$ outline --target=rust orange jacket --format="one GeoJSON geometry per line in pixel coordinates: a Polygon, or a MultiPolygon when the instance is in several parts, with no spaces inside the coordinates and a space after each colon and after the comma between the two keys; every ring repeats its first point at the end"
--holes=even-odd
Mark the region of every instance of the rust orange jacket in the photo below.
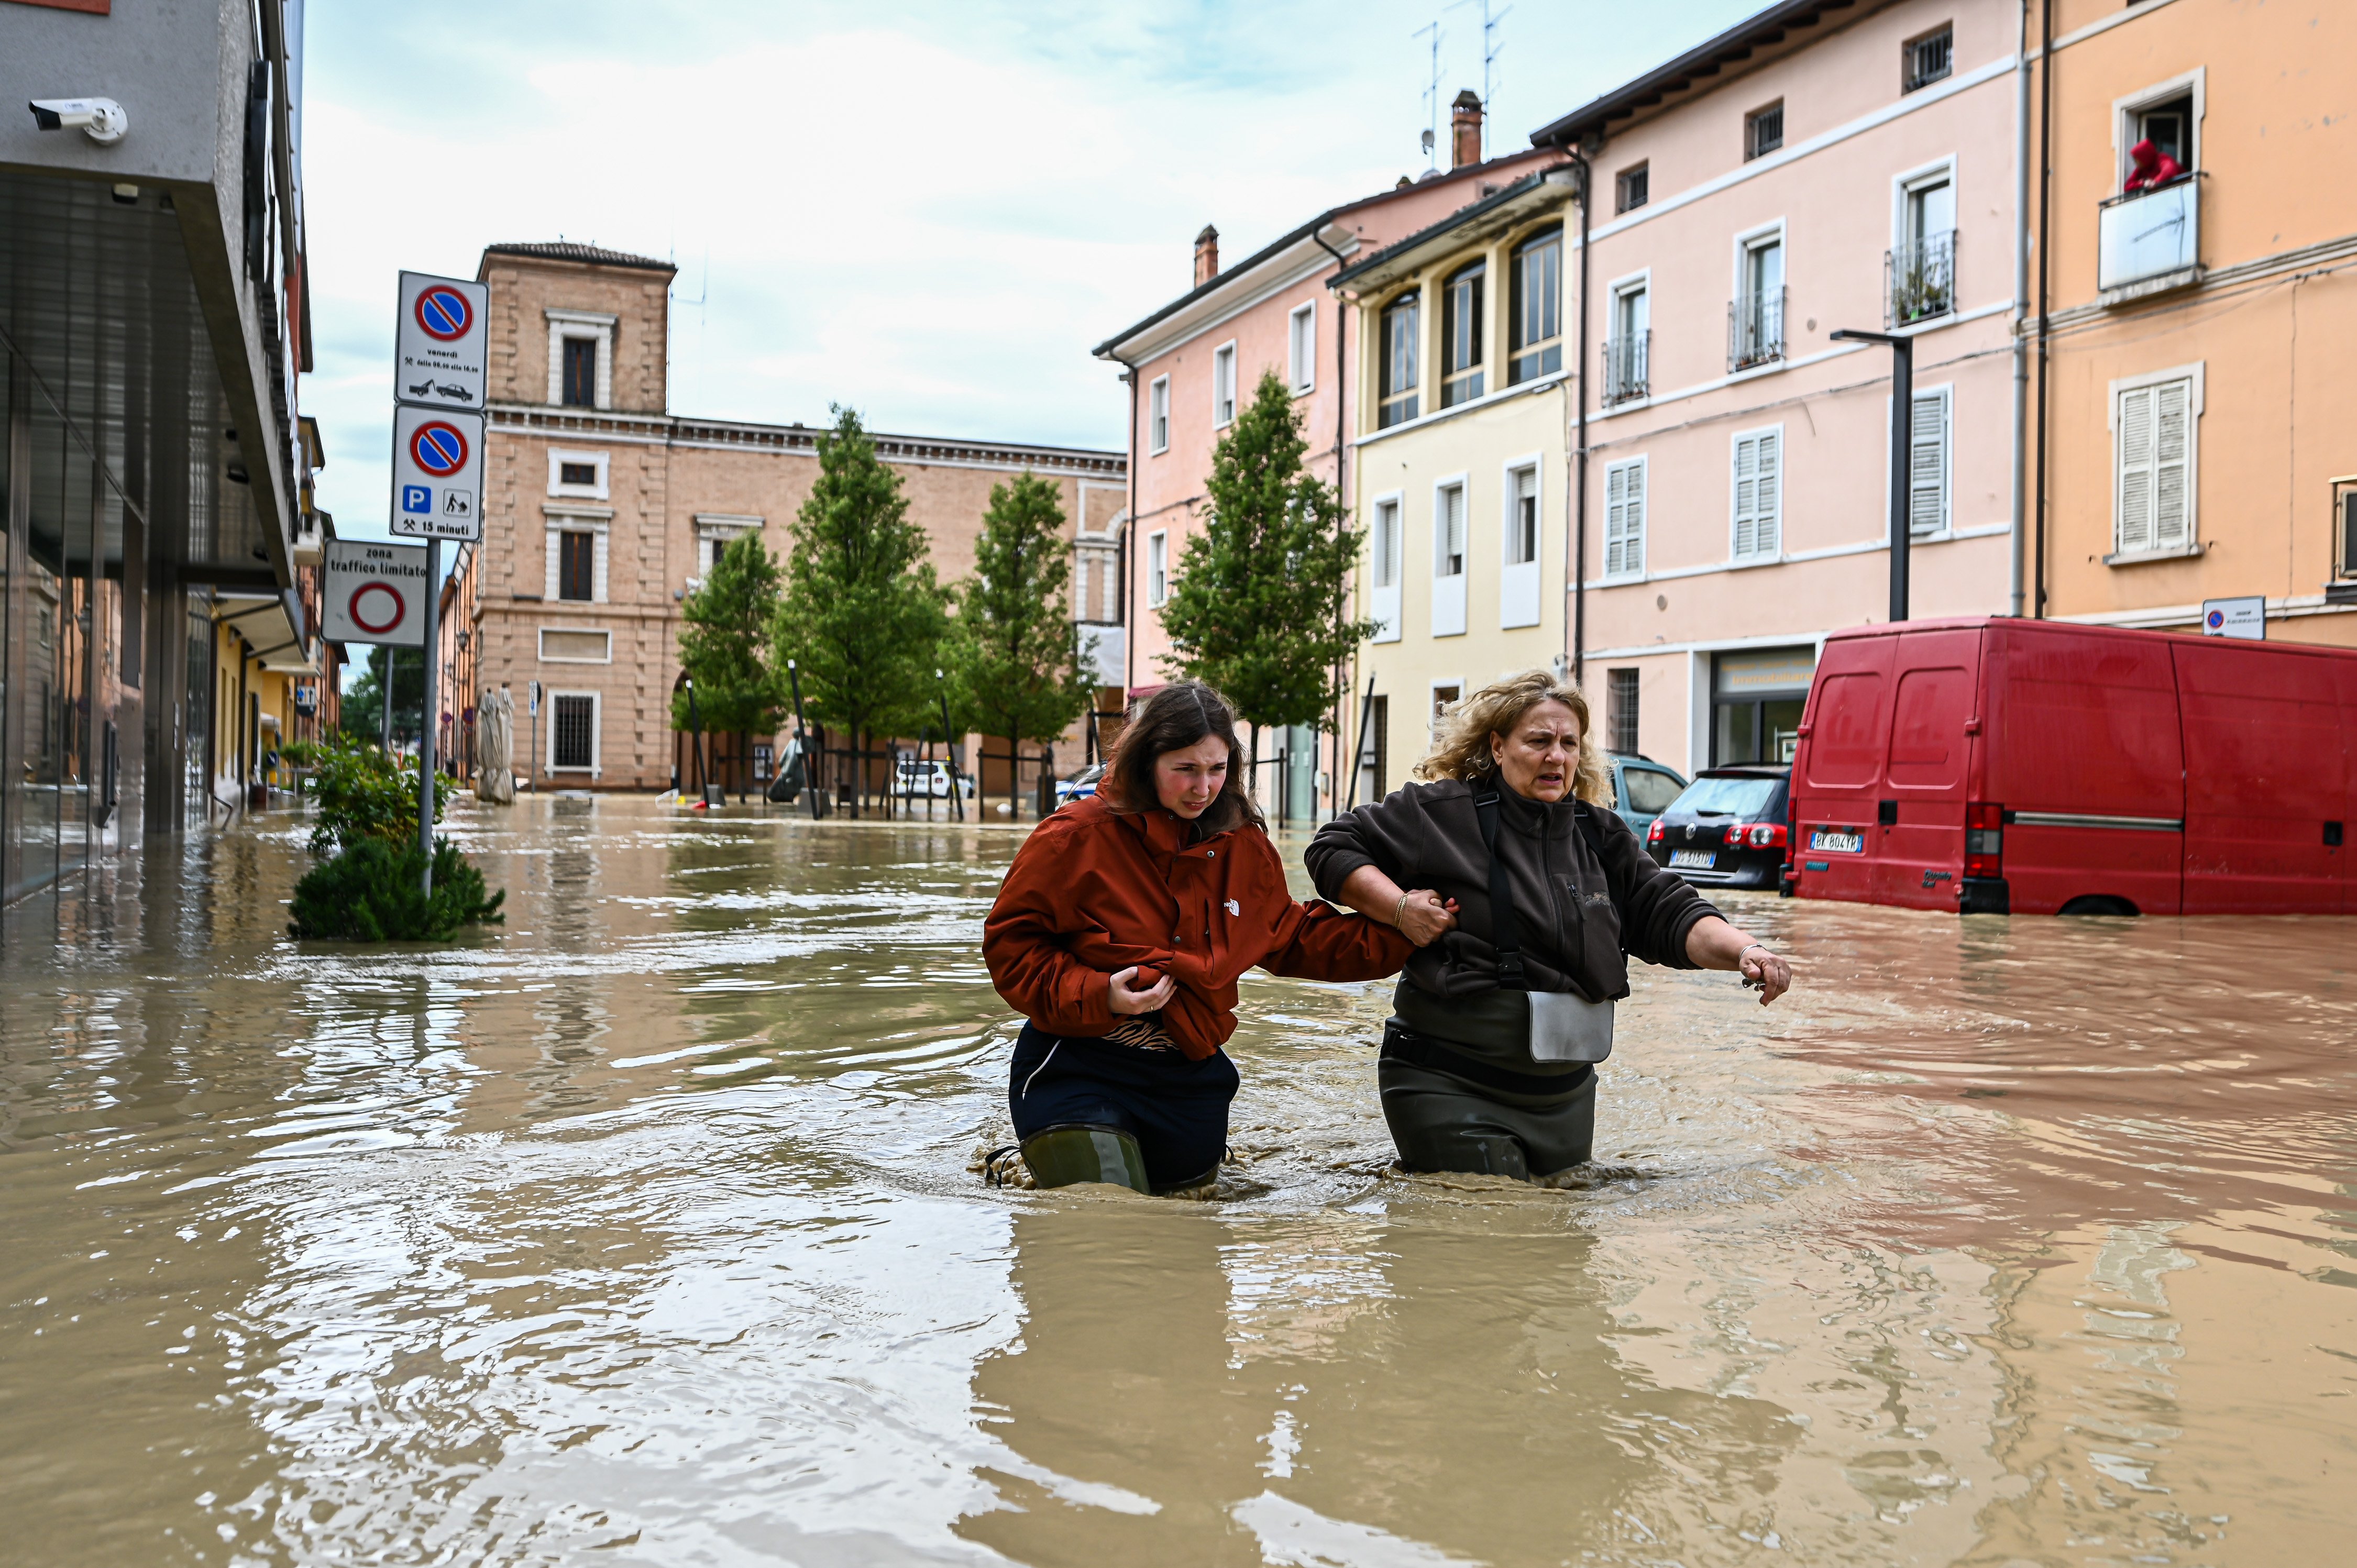
{"type": "Polygon", "coordinates": [[[1317,902],[1298,903],[1290,897],[1282,863],[1263,831],[1247,825],[1189,843],[1187,823],[1167,810],[1116,814],[1101,797],[1066,805],[1039,826],[1018,852],[985,923],[983,952],[996,988],[1007,1004],[1047,1032],[1102,1038],[1117,1022],[1109,1006],[1107,975],[1134,965],[1169,974],[1178,983],[1161,1015],[1163,1027],[1191,1060],[1207,1059],[1233,1034],[1238,976],[1255,964],[1285,976],[1329,981],[1377,979],[1397,972],[1414,948],[1394,929],[1317,902]]]}

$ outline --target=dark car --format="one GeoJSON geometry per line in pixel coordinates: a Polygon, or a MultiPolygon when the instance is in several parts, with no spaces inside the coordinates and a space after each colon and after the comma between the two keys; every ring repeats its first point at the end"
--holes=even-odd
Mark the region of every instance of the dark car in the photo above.
{"type": "Polygon", "coordinates": [[[1641,840],[1645,837],[1654,818],[1685,789],[1688,781],[1677,772],[1640,754],[1608,754],[1608,771],[1617,811],[1641,840]]]}
{"type": "Polygon", "coordinates": [[[1706,768],[1656,818],[1646,834],[1647,848],[1654,860],[1695,885],[1777,889],[1789,852],[1787,813],[1790,766],[1760,764],[1706,768]]]}

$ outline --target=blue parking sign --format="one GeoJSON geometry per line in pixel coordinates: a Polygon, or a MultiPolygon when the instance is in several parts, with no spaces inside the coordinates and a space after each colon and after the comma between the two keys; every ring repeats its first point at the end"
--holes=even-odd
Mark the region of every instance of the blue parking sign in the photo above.
{"type": "Polygon", "coordinates": [[[402,486],[401,510],[405,514],[430,515],[434,510],[431,487],[412,484],[402,486]]]}

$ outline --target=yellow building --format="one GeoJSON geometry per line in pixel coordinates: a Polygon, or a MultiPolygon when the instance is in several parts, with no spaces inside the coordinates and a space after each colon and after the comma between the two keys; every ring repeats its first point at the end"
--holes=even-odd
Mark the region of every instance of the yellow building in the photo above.
{"type": "Polygon", "coordinates": [[[1442,707],[1508,671],[1566,664],[1569,534],[1565,519],[1568,434],[1574,416],[1566,315],[1564,214],[1572,192],[1561,170],[1528,175],[1338,274],[1332,286],[1355,306],[1361,338],[1354,512],[1367,538],[1354,597],[1378,628],[1359,652],[1351,724],[1361,736],[1356,800],[1375,800],[1400,785],[1428,746],[1430,721],[1442,707]]]}

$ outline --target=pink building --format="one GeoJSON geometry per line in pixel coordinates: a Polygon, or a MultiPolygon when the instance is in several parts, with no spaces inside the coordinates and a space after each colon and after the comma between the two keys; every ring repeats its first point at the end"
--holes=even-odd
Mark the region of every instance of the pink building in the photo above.
{"type": "Polygon", "coordinates": [[[1839,5],[1790,0],[1540,130],[1534,142],[1578,153],[1592,171],[1586,247],[1566,266],[1584,327],[1585,449],[1573,463],[1585,573],[1573,593],[1587,683],[1608,711],[1607,743],[1691,771],[1718,762],[1788,759],[1824,633],[1887,618],[1890,349],[1832,338],[1839,328],[1904,334],[1912,339],[1914,437],[1909,480],[1914,615],[1924,618],[2018,610],[2021,452],[2018,371],[2021,6],[2000,0],[1920,0],[1839,5]]]}
{"type": "MultiPolygon", "coordinates": [[[[1127,687],[1133,696],[1151,692],[1168,679],[1159,611],[1186,542],[1194,534],[1213,446],[1265,370],[1275,369],[1302,407],[1311,470],[1350,492],[1344,453],[1356,428],[1357,332],[1327,285],[1353,255],[1369,254],[1564,157],[1550,147],[1480,161],[1480,105],[1470,92],[1458,96],[1452,127],[1453,166],[1374,197],[1329,209],[1223,271],[1220,264],[1217,232],[1207,225],[1196,240],[1193,288],[1099,345],[1094,354],[1121,364],[1131,393],[1129,511],[1125,529],[1127,687]]],[[[1303,729],[1265,742],[1264,758],[1282,750],[1286,766],[1260,770],[1265,808],[1297,822],[1329,812],[1338,735],[1303,729]]]]}

